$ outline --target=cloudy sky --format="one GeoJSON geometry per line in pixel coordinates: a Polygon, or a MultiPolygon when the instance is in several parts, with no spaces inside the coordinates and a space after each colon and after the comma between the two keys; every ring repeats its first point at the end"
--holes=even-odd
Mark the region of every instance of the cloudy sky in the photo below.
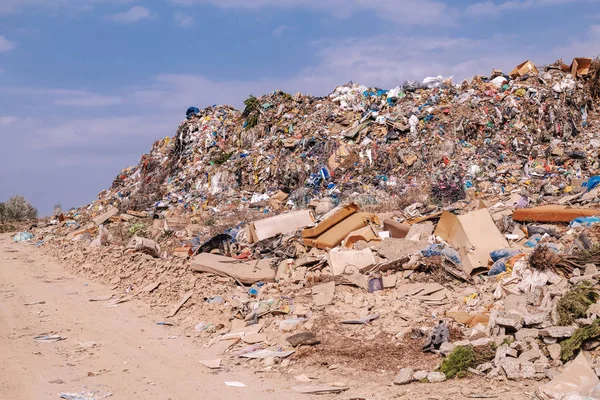
{"type": "Polygon", "coordinates": [[[227,103],[239,106],[250,93],[258,95],[277,89],[325,96],[337,85],[352,81],[383,88],[393,87],[408,79],[421,79],[429,75],[454,75],[456,80],[490,72],[493,67],[508,70],[528,58],[539,64],[580,56],[600,55],[600,0],[510,0],[506,1],[374,0],[0,0],[0,202],[17,193],[23,194],[46,215],[58,201],[66,208],[92,202],[124,166],[136,164],[155,139],[173,135],[188,107],[227,103]]]}

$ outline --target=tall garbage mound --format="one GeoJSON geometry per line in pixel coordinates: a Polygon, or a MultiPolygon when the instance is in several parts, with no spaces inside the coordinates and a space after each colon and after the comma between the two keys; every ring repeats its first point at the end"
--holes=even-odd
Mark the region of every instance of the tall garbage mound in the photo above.
{"type": "Polygon", "coordinates": [[[569,185],[567,178],[580,178],[596,166],[599,142],[591,117],[595,115],[594,103],[599,93],[600,72],[595,61],[579,73],[559,62],[539,70],[529,62],[507,75],[495,70],[490,77],[475,76],[471,81],[456,85],[444,77],[428,78],[421,82],[407,82],[395,88],[384,90],[351,83],[338,87],[328,96],[321,98],[299,94],[293,96],[279,91],[257,98],[250,95],[242,112],[229,106],[213,106],[200,111],[192,106],[174,136],[155,142],[149,154],[142,155],[139,165],[122,170],[110,189],[100,194],[101,203],[118,205],[123,209],[147,210],[161,203],[183,205],[189,212],[217,204],[250,202],[253,195],[264,195],[281,190],[289,194],[296,207],[306,206],[312,198],[326,196],[335,199],[360,195],[364,205],[396,200],[413,186],[428,191],[442,204],[462,199],[469,190],[481,193],[499,194],[523,185],[536,185],[531,176],[546,176],[552,191],[569,185]]]}

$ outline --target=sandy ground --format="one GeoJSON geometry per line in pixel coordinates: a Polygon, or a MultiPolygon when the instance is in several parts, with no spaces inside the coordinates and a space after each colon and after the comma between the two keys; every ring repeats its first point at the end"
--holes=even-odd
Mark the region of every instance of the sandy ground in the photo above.
{"type": "Polygon", "coordinates": [[[15,244],[6,233],[0,236],[0,399],[23,400],[58,399],[60,392],[92,391],[113,393],[110,399],[168,399],[175,400],[198,399],[262,399],[310,399],[314,396],[297,394],[290,388],[300,384],[293,377],[302,374],[313,376],[323,383],[343,382],[352,388],[341,394],[319,396],[318,399],[408,399],[417,396],[423,399],[497,398],[508,399],[527,399],[535,389],[537,382],[502,382],[474,379],[431,384],[414,383],[406,386],[393,386],[389,375],[364,374],[356,370],[331,370],[307,367],[290,368],[284,373],[274,372],[266,373],[243,367],[244,363],[213,372],[200,364],[199,360],[208,358],[209,350],[185,335],[181,328],[157,325],[160,320],[145,303],[135,300],[108,308],[104,302],[89,302],[90,298],[111,294],[109,288],[66,272],[57,262],[48,258],[30,244],[15,244]],[[59,335],[66,339],[53,343],[34,342],[35,336],[49,333],[59,335]],[[247,387],[239,388],[226,386],[225,381],[242,382],[247,387]]]}

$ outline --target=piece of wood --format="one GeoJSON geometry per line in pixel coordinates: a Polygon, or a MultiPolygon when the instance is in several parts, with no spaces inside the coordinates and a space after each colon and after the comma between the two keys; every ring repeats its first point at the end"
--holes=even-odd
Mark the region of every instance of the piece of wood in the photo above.
{"type": "Polygon", "coordinates": [[[110,219],[112,217],[118,214],[119,212],[117,208],[111,208],[111,209],[102,214],[101,214],[93,219],[93,221],[96,225],[100,225],[104,223],[110,219]]]}
{"type": "Polygon", "coordinates": [[[145,286],[141,291],[143,293],[150,293],[155,290],[160,286],[161,282],[154,282],[145,286]]]}
{"type": "Polygon", "coordinates": [[[186,293],[182,298],[174,307],[168,316],[169,317],[174,317],[185,303],[192,297],[193,293],[191,290],[190,292],[186,293]]]}
{"type": "Polygon", "coordinates": [[[349,389],[347,386],[341,387],[322,385],[316,385],[312,386],[296,386],[292,388],[295,392],[303,394],[324,394],[339,393],[345,391],[349,389]]]}
{"type": "Polygon", "coordinates": [[[513,214],[513,220],[519,222],[558,222],[569,223],[575,219],[580,217],[595,216],[600,215],[600,209],[582,208],[578,208],[556,205],[547,205],[538,207],[515,210],[513,214]]]}

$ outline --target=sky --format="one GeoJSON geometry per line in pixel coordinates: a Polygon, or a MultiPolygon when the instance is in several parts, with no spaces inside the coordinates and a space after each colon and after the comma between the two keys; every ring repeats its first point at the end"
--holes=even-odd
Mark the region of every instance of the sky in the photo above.
{"type": "Polygon", "coordinates": [[[399,0],[0,0],[0,187],[0,202],[17,193],[22,194],[46,216],[58,202],[66,209],[93,202],[125,166],[135,165],[155,140],[174,135],[189,106],[202,108],[215,104],[231,104],[239,108],[248,94],[260,95],[276,90],[325,96],[337,86],[350,81],[381,88],[392,88],[409,79],[422,79],[427,76],[453,76],[456,83],[477,74],[488,75],[494,67],[508,71],[527,58],[540,65],[563,58],[568,64],[573,57],[600,55],[600,0],[489,0],[485,1],[399,0]]]}

